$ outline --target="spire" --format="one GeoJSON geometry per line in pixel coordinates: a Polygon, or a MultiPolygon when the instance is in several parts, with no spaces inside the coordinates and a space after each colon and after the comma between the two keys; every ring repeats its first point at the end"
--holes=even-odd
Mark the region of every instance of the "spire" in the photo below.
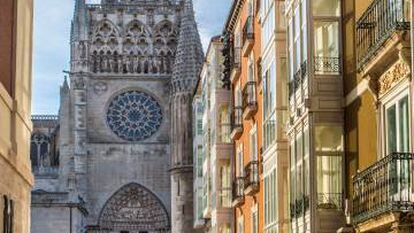
{"type": "Polygon", "coordinates": [[[86,5],[85,0],[75,0],[74,15],[72,20],[71,37],[71,42],[76,41],[82,40],[86,38],[86,5]]]}
{"type": "Polygon", "coordinates": [[[64,80],[62,86],[60,88],[61,97],[65,96],[69,91],[69,87],[67,79],[67,76],[64,76],[64,80]]]}
{"type": "Polygon", "coordinates": [[[195,19],[192,0],[182,0],[182,15],[180,21],[180,29],[175,62],[172,79],[172,89],[173,93],[180,92],[190,92],[192,93],[196,85],[203,61],[204,57],[201,43],[195,19]]]}

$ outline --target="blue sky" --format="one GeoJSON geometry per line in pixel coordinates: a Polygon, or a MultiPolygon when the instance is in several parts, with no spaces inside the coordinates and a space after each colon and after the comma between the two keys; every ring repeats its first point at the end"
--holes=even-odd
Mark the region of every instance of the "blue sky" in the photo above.
{"type": "MultiPolygon", "coordinates": [[[[57,114],[59,106],[59,87],[63,80],[64,75],[62,71],[69,69],[69,57],[70,53],[69,46],[70,24],[73,13],[73,5],[74,0],[35,0],[34,33],[33,80],[33,106],[32,110],[33,114],[57,114]]],[[[221,33],[232,0],[194,0],[194,5],[196,13],[196,17],[203,45],[206,48],[211,37],[221,33]]]]}

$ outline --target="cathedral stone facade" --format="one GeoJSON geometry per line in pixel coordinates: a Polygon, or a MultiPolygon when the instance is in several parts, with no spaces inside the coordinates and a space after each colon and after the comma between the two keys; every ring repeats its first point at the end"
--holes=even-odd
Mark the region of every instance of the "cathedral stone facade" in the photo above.
{"type": "Polygon", "coordinates": [[[36,181],[32,196],[32,233],[78,232],[111,233],[194,232],[192,228],[192,166],[191,99],[203,59],[202,49],[195,21],[191,0],[102,0],[100,4],[86,4],[84,0],[76,0],[71,36],[71,68],[61,88],[61,104],[58,116],[33,116],[34,130],[32,141],[31,157],[36,181]]]}

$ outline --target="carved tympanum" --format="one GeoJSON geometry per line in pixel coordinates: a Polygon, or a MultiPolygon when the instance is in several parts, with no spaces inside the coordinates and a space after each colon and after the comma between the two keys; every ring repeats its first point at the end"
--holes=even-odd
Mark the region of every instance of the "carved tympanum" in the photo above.
{"type": "Polygon", "coordinates": [[[170,227],[168,214],[164,206],[158,198],[146,188],[138,184],[129,184],[120,189],[118,192],[113,195],[105,205],[103,209],[99,220],[100,228],[113,230],[117,231],[122,230],[153,232],[169,232],[170,227]]]}

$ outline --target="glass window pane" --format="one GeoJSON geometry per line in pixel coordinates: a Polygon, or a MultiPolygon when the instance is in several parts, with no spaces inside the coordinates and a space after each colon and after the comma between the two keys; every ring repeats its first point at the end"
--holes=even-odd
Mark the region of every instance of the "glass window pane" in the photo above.
{"type": "Polygon", "coordinates": [[[313,5],[313,14],[316,16],[339,16],[340,14],[340,1],[338,0],[312,0],[311,2],[313,5]]]}
{"type": "Polygon", "coordinates": [[[396,114],[396,107],[397,106],[393,105],[386,110],[386,119],[387,123],[386,127],[387,133],[387,150],[388,154],[395,152],[397,152],[397,137],[396,114]]]}
{"type": "Polygon", "coordinates": [[[341,196],[342,188],[342,157],[338,156],[317,156],[317,176],[318,206],[320,208],[330,208],[337,209],[341,207],[342,199],[342,194],[341,196]]]}
{"type": "Polygon", "coordinates": [[[400,152],[409,152],[409,113],[408,96],[407,96],[400,100],[399,105],[399,148],[400,152]]]}
{"type": "Polygon", "coordinates": [[[339,28],[338,30],[339,23],[336,21],[315,21],[314,35],[315,51],[315,72],[324,74],[335,73],[339,73],[339,28]]]}
{"type": "Polygon", "coordinates": [[[342,207],[342,159],[344,150],[343,141],[343,130],[341,126],[317,126],[315,129],[315,150],[317,158],[317,181],[318,203],[318,208],[330,208],[337,209],[342,207]]]}

